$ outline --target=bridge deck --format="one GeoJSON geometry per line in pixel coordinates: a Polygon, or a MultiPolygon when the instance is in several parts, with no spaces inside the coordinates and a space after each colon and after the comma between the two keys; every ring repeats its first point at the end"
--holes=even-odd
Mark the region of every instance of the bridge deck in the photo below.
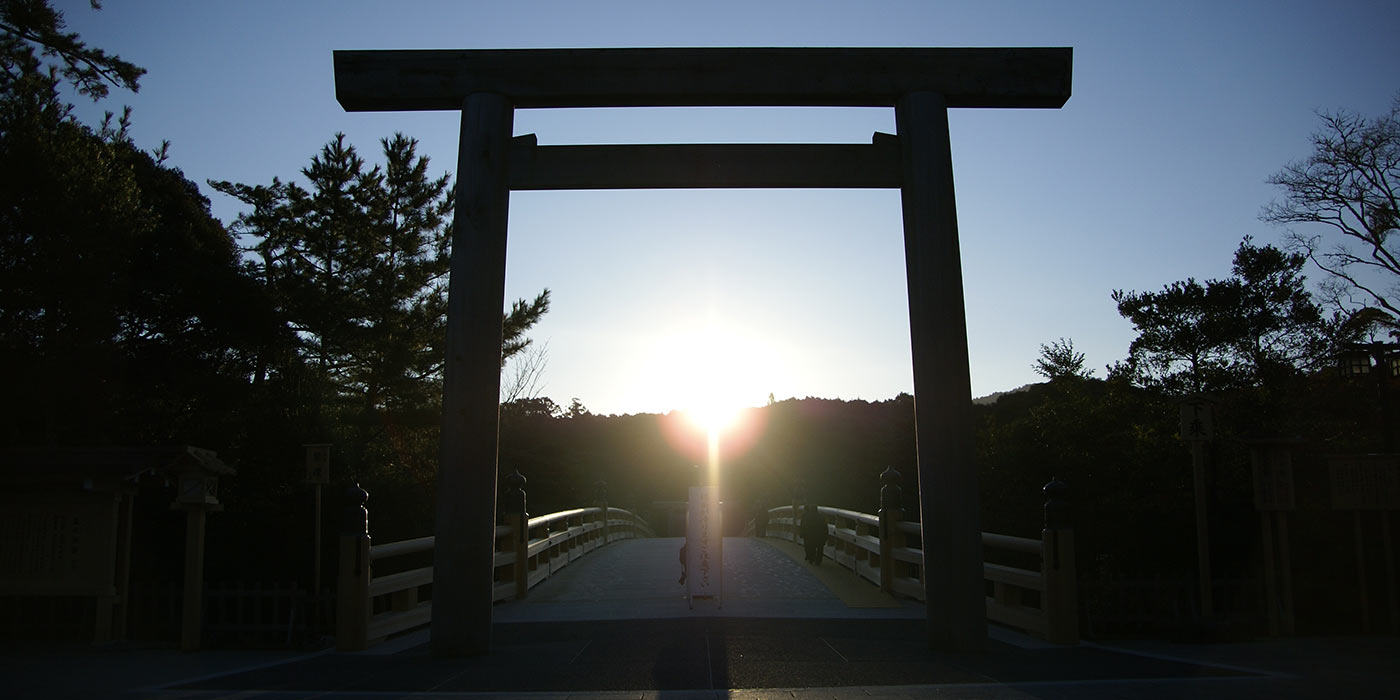
{"type": "Polygon", "coordinates": [[[783,541],[725,539],[725,607],[701,601],[690,611],[677,584],[679,539],[622,541],[588,554],[530,592],[529,600],[498,605],[490,655],[461,659],[431,658],[423,633],[407,649],[384,643],[368,653],[279,654],[257,663],[243,654],[94,650],[57,654],[31,649],[0,654],[0,673],[8,697],[311,698],[405,697],[685,698],[767,700],[778,698],[922,698],[926,697],[1096,699],[1132,697],[1145,700],[1322,697],[1395,698],[1397,640],[1393,637],[1312,640],[1290,639],[1226,645],[1186,645],[1157,642],[1068,646],[1011,644],[994,638],[985,654],[931,653],[921,619],[874,619],[921,612],[909,604],[874,609],[841,581],[872,587],[832,564],[814,570],[784,550],[783,541]]]}
{"type": "Polygon", "coordinates": [[[923,604],[893,599],[830,560],[817,568],[800,561],[800,548],[781,540],[725,537],[723,545],[723,597],[719,600],[696,600],[692,608],[686,598],[686,587],[677,582],[681,571],[678,554],[684,538],[655,538],[618,541],[575,561],[530,591],[527,599],[498,604],[492,616],[496,622],[517,622],[677,618],[688,617],[834,618],[923,618],[923,604]]]}

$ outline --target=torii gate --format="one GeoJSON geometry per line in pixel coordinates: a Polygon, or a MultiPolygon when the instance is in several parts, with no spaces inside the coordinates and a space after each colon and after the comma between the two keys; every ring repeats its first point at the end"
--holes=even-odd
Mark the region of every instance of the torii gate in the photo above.
{"type": "Polygon", "coordinates": [[[335,51],[336,98],[347,111],[462,110],[454,234],[452,245],[436,529],[432,649],[439,657],[487,653],[490,643],[500,361],[509,193],[513,190],[683,188],[901,188],[913,364],[919,490],[929,642],[937,650],[976,650],[985,644],[986,630],[979,494],[974,463],[968,350],[947,114],[954,107],[1060,108],[1071,95],[1072,48],[676,48],[630,49],[335,51]],[[898,136],[876,134],[872,144],[537,146],[533,135],[511,139],[515,108],[642,107],[653,106],[893,106],[898,136]]]}

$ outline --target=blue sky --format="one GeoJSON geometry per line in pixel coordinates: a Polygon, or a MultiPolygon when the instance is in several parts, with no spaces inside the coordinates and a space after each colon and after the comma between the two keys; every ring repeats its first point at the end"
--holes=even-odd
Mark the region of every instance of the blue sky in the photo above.
{"type": "MultiPolygon", "coordinates": [[[[369,156],[396,130],[417,138],[438,172],[455,169],[458,119],[455,113],[346,114],[334,100],[331,52],[336,49],[688,46],[1073,46],[1074,94],[1062,110],[956,110],[950,115],[974,396],[1037,381],[1030,368],[1042,343],[1070,337],[1096,370],[1124,357],[1134,334],[1108,297],[1113,289],[1156,289],[1177,279],[1223,277],[1241,237],[1276,243],[1283,233],[1258,221],[1259,210],[1277,194],[1264,180],[1288,161],[1306,156],[1318,109],[1380,114],[1400,89],[1399,4],[1392,2],[692,2],[117,2],[93,13],[85,1],[62,0],[70,31],[149,70],[138,95],[116,93],[99,106],[79,105],[86,120],[131,104],[137,144],[152,148],[169,138],[172,163],[201,185],[209,178],[255,183],[292,178],[337,130],[369,156]]],[[[552,288],[555,307],[533,334],[549,348],[542,393],[564,404],[575,396],[596,413],[626,413],[681,408],[699,392],[719,392],[741,403],[761,404],[769,395],[881,400],[912,388],[899,203],[896,191],[708,191],[513,193],[507,275],[508,300],[552,288]]],[[[516,133],[537,133],[542,144],[705,142],[867,142],[874,131],[894,132],[892,109],[741,109],[543,110],[517,112],[516,133]]],[[[231,222],[239,204],[206,188],[218,218],[231,222]]]]}

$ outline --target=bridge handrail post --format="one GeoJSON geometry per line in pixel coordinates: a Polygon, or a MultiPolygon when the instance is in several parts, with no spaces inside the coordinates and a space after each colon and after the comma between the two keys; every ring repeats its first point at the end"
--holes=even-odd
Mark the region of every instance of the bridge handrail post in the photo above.
{"type": "Polygon", "coordinates": [[[526,598],[529,586],[529,561],[528,548],[530,536],[524,486],[527,479],[516,470],[505,478],[507,489],[503,496],[502,510],[505,514],[506,524],[512,529],[512,541],[515,557],[512,572],[515,585],[515,598],[518,600],[526,598]]]}
{"type": "Polygon", "coordinates": [[[1046,636],[1050,642],[1064,644],[1075,644],[1079,641],[1077,585],[1074,534],[1068,485],[1054,477],[1042,489],[1047,499],[1044,505],[1045,525],[1042,534],[1042,568],[1045,590],[1043,605],[1046,618],[1046,636]]]}
{"type": "Polygon", "coordinates": [[[898,524],[903,518],[902,501],[902,490],[899,484],[901,474],[890,465],[880,476],[882,484],[880,495],[879,523],[878,527],[879,551],[880,589],[887,594],[893,595],[896,563],[894,555],[895,541],[898,535],[898,524]]]}
{"type": "Polygon", "coordinates": [[[337,594],[336,647],[338,651],[364,651],[368,645],[368,623],[371,611],[369,588],[371,577],[370,551],[371,539],[368,530],[367,504],[368,494],[357,483],[347,490],[340,542],[337,594]]]}
{"type": "Polygon", "coordinates": [[[799,503],[805,503],[806,499],[806,492],[805,487],[801,484],[797,484],[792,491],[792,508],[790,526],[788,534],[790,541],[797,543],[799,539],[798,533],[799,517],[799,503]]]}
{"type": "Polygon", "coordinates": [[[610,526],[608,500],[607,481],[599,479],[595,484],[595,501],[597,505],[601,510],[602,534],[601,532],[602,545],[606,545],[609,541],[609,532],[610,526]]]}

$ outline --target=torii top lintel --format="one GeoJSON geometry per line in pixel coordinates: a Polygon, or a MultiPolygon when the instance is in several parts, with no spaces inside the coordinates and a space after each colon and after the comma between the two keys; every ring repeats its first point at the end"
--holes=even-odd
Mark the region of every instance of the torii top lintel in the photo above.
{"type": "Polygon", "coordinates": [[[467,94],[486,92],[506,95],[516,108],[688,106],[892,106],[904,94],[933,91],[944,96],[948,107],[1027,108],[1060,108],[1071,95],[1072,47],[1045,48],[683,48],[334,51],[337,100],[349,111],[459,110],[467,94]]]}

